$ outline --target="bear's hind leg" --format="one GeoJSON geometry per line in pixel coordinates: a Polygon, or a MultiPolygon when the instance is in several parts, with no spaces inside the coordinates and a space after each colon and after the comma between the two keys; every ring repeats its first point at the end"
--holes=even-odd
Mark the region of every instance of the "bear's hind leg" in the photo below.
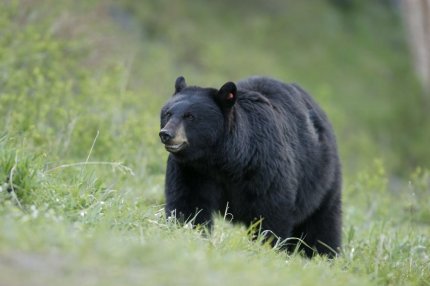
{"type": "Polygon", "coordinates": [[[305,244],[300,244],[300,250],[304,250],[306,256],[311,257],[316,254],[325,255],[331,258],[336,256],[339,253],[341,245],[341,237],[342,233],[341,228],[341,205],[340,192],[335,192],[330,196],[328,197],[320,207],[308,218],[301,224],[296,227],[293,231],[293,236],[302,239],[305,244]]]}

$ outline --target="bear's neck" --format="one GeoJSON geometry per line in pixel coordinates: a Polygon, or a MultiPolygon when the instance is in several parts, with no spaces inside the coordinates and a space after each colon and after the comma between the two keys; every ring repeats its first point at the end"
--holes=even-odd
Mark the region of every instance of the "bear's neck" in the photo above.
{"type": "Polygon", "coordinates": [[[213,161],[218,169],[222,172],[234,175],[245,172],[254,164],[252,162],[255,158],[257,146],[252,143],[252,137],[253,131],[251,127],[246,113],[241,108],[239,104],[236,104],[232,110],[230,115],[226,122],[224,134],[219,143],[217,150],[213,153],[214,159],[213,161]]]}

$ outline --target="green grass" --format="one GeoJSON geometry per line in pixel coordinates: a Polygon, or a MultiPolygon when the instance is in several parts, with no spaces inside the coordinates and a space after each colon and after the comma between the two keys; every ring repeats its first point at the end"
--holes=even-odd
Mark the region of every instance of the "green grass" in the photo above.
{"type": "Polygon", "coordinates": [[[281,285],[430,285],[430,186],[429,155],[427,150],[429,119],[425,111],[427,103],[412,73],[398,15],[378,4],[358,5],[356,11],[345,16],[323,1],[250,1],[246,3],[222,1],[214,3],[195,1],[108,1],[94,0],[79,4],[74,1],[5,1],[0,6],[0,285],[281,285]],[[331,262],[319,257],[310,261],[297,254],[288,255],[249,239],[245,227],[229,224],[228,217],[217,216],[213,234],[208,236],[197,230],[165,220],[163,208],[164,167],[167,156],[158,139],[159,109],[172,92],[174,79],[182,73],[190,84],[215,86],[253,74],[263,74],[300,83],[314,95],[328,113],[336,129],[345,172],[344,195],[344,246],[342,255],[331,262]]]}

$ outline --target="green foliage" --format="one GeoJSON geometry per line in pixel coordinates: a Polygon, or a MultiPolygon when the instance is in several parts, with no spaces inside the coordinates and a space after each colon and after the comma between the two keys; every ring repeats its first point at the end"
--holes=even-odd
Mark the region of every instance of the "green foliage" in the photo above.
{"type": "Polygon", "coordinates": [[[425,285],[430,283],[430,215],[429,208],[430,172],[425,168],[430,161],[427,149],[429,120],[425,101],[411,71],[398,15],[380,5],[361,4],[351,13],[343,14],[323,1],[220,1],[212,3],[200,1],[109,1],[93,0],[84,2],[46,0],[42,1],[6,0],[1,4],[0,19],[0,285],[94,285],[179,285],[236,285],[240,283],[251,285],[316,285],[425,285]],[[253,74],[262,74],[300,83],[312,93],[328,113],[337,131],[346,177],[344,189],[344,253],[333,262],[320,258],[309,261],[296,254],[288,255],[249,239],[246,228],[230,225],[228,215],[217,217],[212,235],[165,219],[162,202],[166,154],[157,137],[159,108],[172,92],[174,79],[181,74],[192,84],[215,86],[253,74]],[[414,169],[408,181],[396,175],[409,173],[414,169]]]}
{"type": "Polygon", "coordinates": [[[418,223],[430,225],[430,210],[428,206],[430,205],[430,198],[429,194],[430,186],[430,173],[428,170],[424,170],[420,168],[416,168],[418,169],[413,173],[409,182],[408,187],[409,191],[405,199],[406,203],[405,211],[409,212],[410,217],[408,218],[418,223]]]}

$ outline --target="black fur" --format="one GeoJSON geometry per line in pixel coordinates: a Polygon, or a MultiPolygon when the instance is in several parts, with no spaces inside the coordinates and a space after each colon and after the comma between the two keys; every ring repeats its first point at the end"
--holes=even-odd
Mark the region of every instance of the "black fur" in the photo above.
{"type": "MultiPolygon", "coordinates": [[[[210,88],[186,87],[184,78],[179,78],[176,83],[175,94],[164,106],[161,113],[161,125],[162,129],[171,119],[174,127],[183,122],[188,143],[184,150],[170,154],[167,163],[165,192],[167,217],[175,214],[178,218],[189,219],[195,217],[194,223],[212,225],[212,213],[218,211],[223,213],[227,210],[233,217],[233,221],[249,225],[261,218],[261,230],[269,230],[281,239],[300,238],[312,249],[301,244],[300,248],[310,257],[317,253],[333,256],[341,245],[341,171],[334,132],[325,114],[309,95],[297,85],[284,83],[265,77],[252,77],[235,83],[229,82],[219,90],[210,88]]],[[[290,250],[295,248],[297,241],[290,240],[286,248],[290,250]]]]}

